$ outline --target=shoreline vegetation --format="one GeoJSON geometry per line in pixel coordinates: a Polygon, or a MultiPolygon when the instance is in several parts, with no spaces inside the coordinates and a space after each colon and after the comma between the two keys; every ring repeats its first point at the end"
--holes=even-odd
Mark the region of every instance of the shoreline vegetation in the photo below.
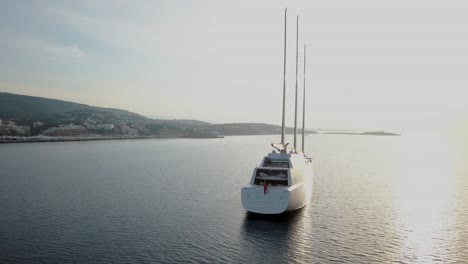
{"type": "MultiPolygon", "coordinates": [[[[180,137],[158,136],[67,136],[59,137],[37,136],[30,137],[12,136],[8,136],[6,137],[0,137],[0,144],[19,143],[33,143],[56,142],[66,142],[89,141],[93,141],[116,140],[121,140],[144,139],[153,139],[176,138],[202,138],[200,137],[180,137]]],[[[203,137],[206,138],[224,138],[222,137],[203,137]]]]}

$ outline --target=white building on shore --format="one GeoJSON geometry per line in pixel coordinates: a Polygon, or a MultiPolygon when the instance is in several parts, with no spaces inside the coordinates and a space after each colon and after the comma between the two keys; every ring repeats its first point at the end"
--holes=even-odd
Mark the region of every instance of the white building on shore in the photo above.
{"type": "Polygon", "coordinates": [[[115,127],[114,124],[98,124],[96,127],[96,129],[100,130],[104,130],[108,131],[113,129],[115,127]]]}
{"type": "Polygon", "coordinates": [[[43,131],[43,134],[47,136],[68,136],[81,135],[86,134],[86,130],[83,126],[70,124],[71,125],[59,125],[59,127],[52,127],[47,129],[43,131]]]}

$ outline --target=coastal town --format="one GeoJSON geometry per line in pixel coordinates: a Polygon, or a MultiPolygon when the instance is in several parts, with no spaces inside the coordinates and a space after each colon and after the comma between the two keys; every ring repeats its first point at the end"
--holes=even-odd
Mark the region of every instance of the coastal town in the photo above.
{"type": "Polygon", "coordinates": [[[29,126],[17,126],[15,122],[11,121],[2,121],[0,118],[0,135],[3,136],[30,136],[31,132],[31,130],[29,126]]]}

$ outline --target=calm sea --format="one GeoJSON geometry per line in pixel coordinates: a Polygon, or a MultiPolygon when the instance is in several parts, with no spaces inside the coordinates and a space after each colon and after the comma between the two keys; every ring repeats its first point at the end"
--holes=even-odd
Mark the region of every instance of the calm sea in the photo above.
{"type": "Polygon", "coordinates": [[[245,212],[240,201],[240,188],[249,181],[253,169],[270,150],[269,143],[278,140],[278,136],[227,137],[223,139],[179,139],[23,144],[0,145],[0,263],[318,263],[342,262],[355,263],[468,263],[468,144],[460,139],[435,134],[394,137],[336,135],[311,135],[307,137],[306,153],[314,157],[315,182],[312,200],[303,210],[280,217],[256,217],[245,212]]]}

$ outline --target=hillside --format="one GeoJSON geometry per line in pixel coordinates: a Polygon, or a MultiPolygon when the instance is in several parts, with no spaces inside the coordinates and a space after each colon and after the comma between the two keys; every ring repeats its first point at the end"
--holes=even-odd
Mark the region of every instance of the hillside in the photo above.
{"type": "Polygon", "coordinates": [[[20,95],[0,92],[0,119],[7,120],[19,120],[27,118],[31,118],[41,116],[46,116],[60,114],[76,110],[94,110],[104,112],[110,112],[117,115],[122,116],[146,118],[138,114],[123,110],[118,109],[97,107],[65,101],[24,95],[20,95]]]}
{"type": "MultiPolygon", "coordinates": [[[[275,125],[252,123],[213,124],[196,120],[174,120],[150,119],[138,114],[118,109],[97,107],[60,100],[7,93],[0,93],[0,117],[7,125],[0,126],[0,135],[7,136],[35,136],[39,135],[54,136],[79,136],[94,135],[117,136],[143,136],[208,138],[221,136],[242,135],[256,135],[281,134],[281,127],[275,125]],[[10,122],[14,122],[13,127],[10,122]]],[[[286,133],[292,133],[293,129],[288,128],[286,133]]]]}
{"type": "MultiPolygon", "coordinates": [[[[36,136],[40,135],[49,136],[81,136],[132,137],[178,137],[201,138],[210,138],[222,136],[251,135],[268,135],[281,134],[281,126],[261,123],[237,123],[215,124],[196,120],[180,119],[167,120],[163,119],[150,119],[135,113],[119,109],[98,107],[60,100],[0,92],[0,119],[5,123],[0,125],[0,136],[36,136]]],[[[381,131],[373,132],[359,132],[327,131],[320,134],[340,134],[363,135],[394,136],[399,136],[399,134],[381,131]]],[[[294,128],[286,127],[286,134],[294,133],[294,128]]],[[[316,134],[318,132],[306,129],[306,134],[316,134]]],[[[301,133],[303,128],[299,128],[297,133],[301,133]]]]}
{"type": "MultiPolygon", "coordinates": [[[[183,119],[177,120],[150,119],[138,114],[118,109],[97,107],[60,100],[7,93],[0,93],[0,120],[16,122],[16,126],[22,126],[21,130],[4,128],[4,135],[23,135],[18,131],[25,130],[23,134],[36,135],[48,134],[57,135],[81,135],[92,134],[144,136],[179,137],[208,137],[242,135],[258,135],[281,134],[281,126],[257,123],[240,123],[216,124],[195,120],[187,120],[183,119]],[[104,131],[97,129],[98,125],[114,125],[113,129],[104,131]]],[[[287,128],[286,133],[293,133],[293,128],[287,128]]],[[[307,133],[316,133],[308,130],[307,133]]]]}

